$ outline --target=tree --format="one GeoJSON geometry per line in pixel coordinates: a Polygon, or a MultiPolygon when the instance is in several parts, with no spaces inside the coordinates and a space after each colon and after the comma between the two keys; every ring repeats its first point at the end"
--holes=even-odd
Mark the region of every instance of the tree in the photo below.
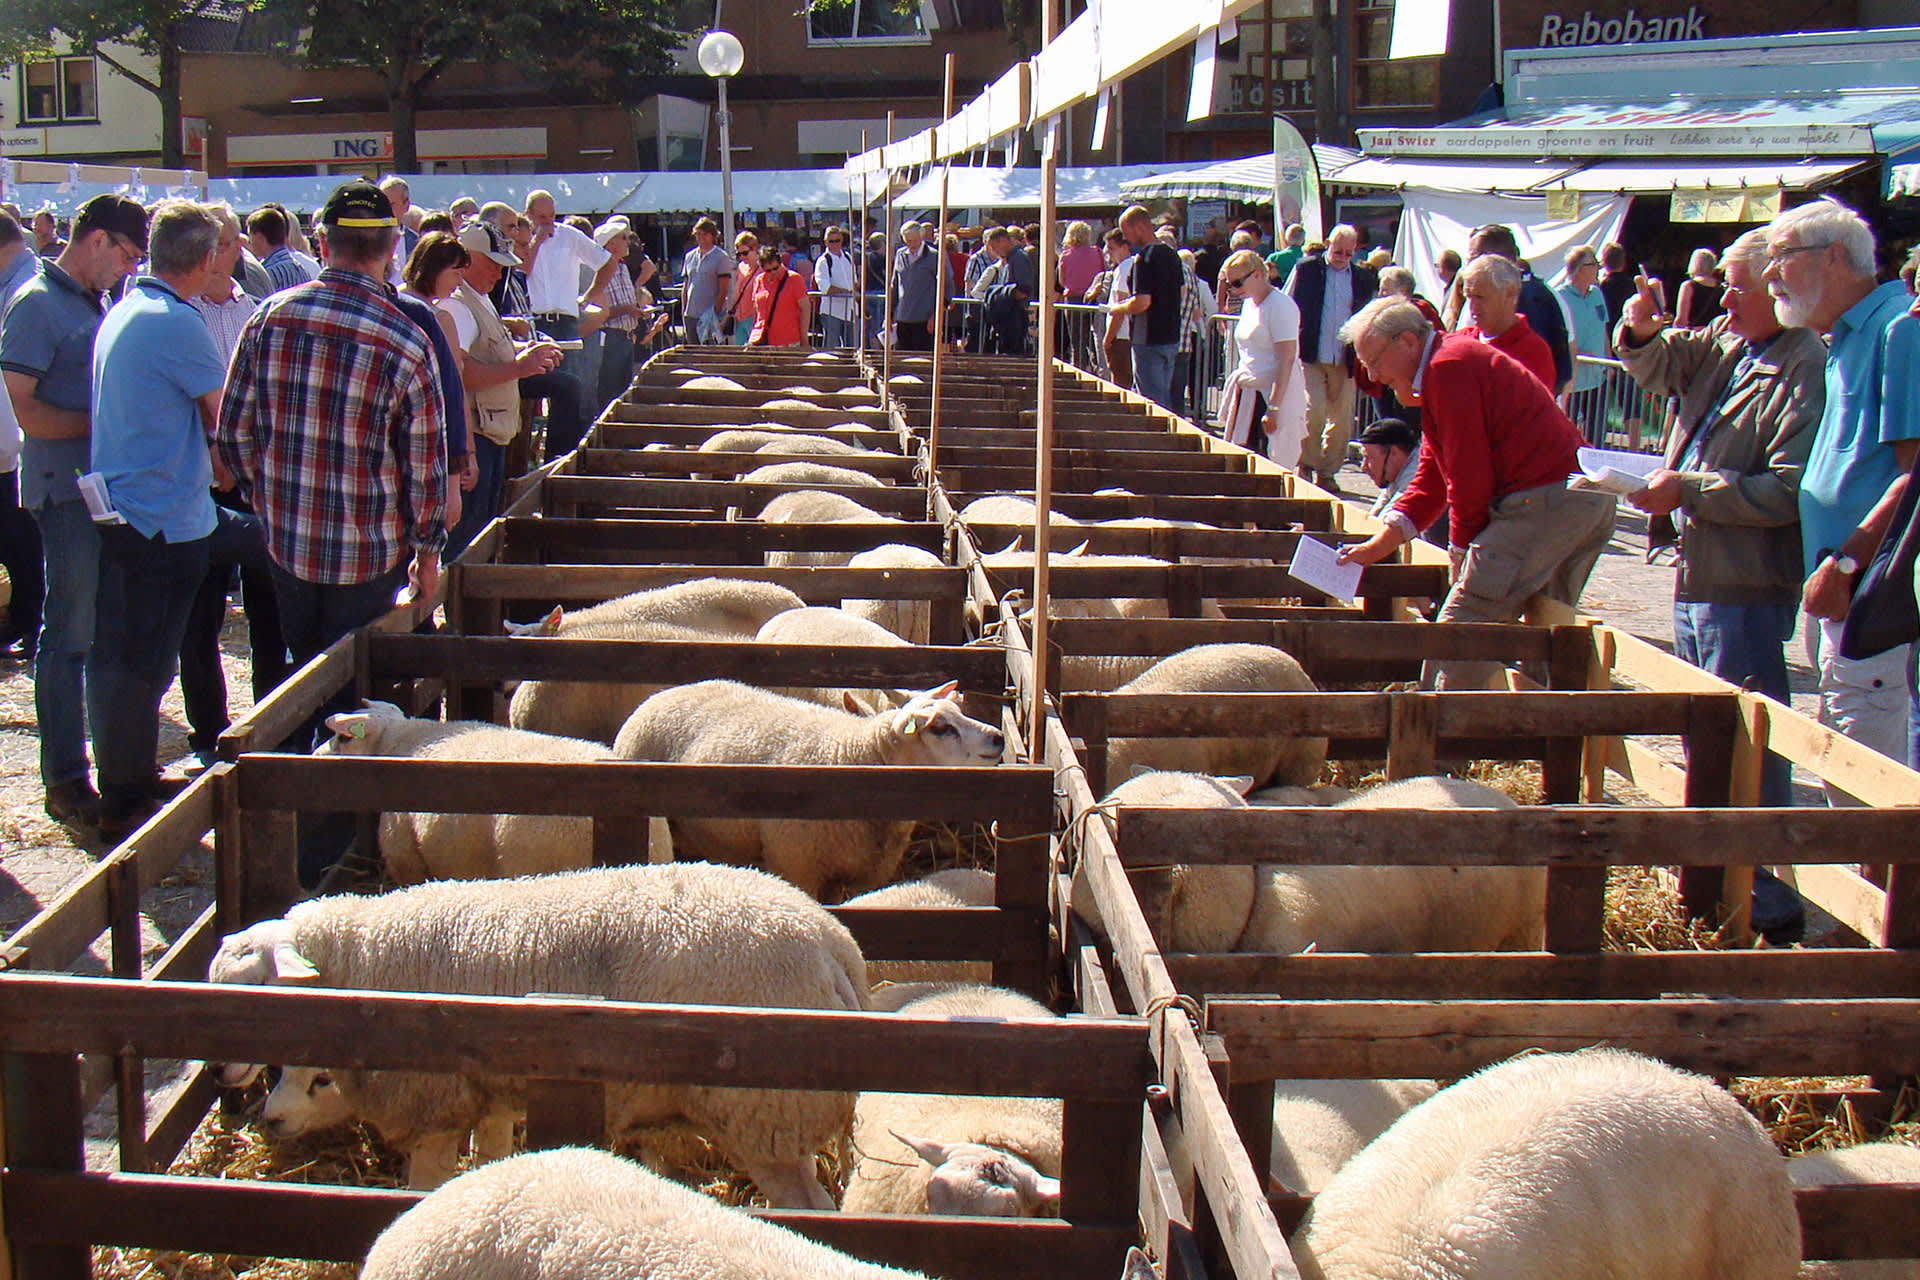
{"type": "Polygon", "coordinates": [[[673,28],[674,0],[422,0],[398,9],[387,0],[279,0],[278,6],[295,12],[302,42],[285,51],[310,66],[360,68],[380,76],[388,104],[396,173],[418,172],[416,117],[426,91],[451,64],[464,61],[507,64],[548,83],[584,84],[615,98],[668,66],[668,56],[687,34],[673,28]]]}
{"type": "Polygon", "coordinates": [[[0,11],[0,63],[32,60],[66,50],[57,47],[57,37],[66,37],[75,51],[88,51],[119,74],[158,97],[161,113],[160,147],[163,167],[183,168],[183,146],[180,97],[181,73],[180,29],[198,0],[10,0],[0,11]],[[103,47],[109,44],[130,46],[157,58],[158,76],[151,78],[132,70],[103,47]]]}

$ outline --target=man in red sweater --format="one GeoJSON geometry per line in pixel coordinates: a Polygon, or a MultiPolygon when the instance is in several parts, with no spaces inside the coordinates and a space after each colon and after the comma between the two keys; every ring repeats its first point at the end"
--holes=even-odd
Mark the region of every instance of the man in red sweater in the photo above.
{"type": "MultiPolygon", "coordinates": [[[[1566,489],[1582,439],[1543,384],[1516,361],[1473,336],[1439,333],[1409,302],[1381,298],[1355,315],[1341,331],[1373,378],[1391,388],[1401,401],[1422,406],[1422,443],[1415,477],[1387,515],[1381,532],[1340,552],[1342,561],[1372,564],[1385,558],[1448,508],[1454,584],[1438,616],[1439,622],[1516,621],[1529,598],[1540,592],[1574,605],[1611,534],[1616,515],[1612,496],[1566,489]]],[[[1496,670],[1491,663],[1444,663],[1427,673],[1427,683],[1440,688],[1479,688],[1496,670]]]]}

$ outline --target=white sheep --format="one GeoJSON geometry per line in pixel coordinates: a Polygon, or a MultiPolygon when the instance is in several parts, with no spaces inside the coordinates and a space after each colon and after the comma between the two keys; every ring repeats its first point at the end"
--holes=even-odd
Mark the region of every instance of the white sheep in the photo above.
{"type": "Polygon", "coordinates": [[[1432,1080],[1282,1080],[1275,1083],[1272,1150],[1270,1166],[1271,1177],[1294,1194],[1317,1195],[1340,1169],[1409,1109],[1434,1095],[1439,1085],[1432,1080]]]}
{"type": "MultiPolygon", "coordinates": [[[[1169,871],[1169,937],[1162,940],[1163,947],[1173,952],[1227,952],[1235,949],[1253,909],[1256,890],[1256,869],[1251,866],[1217,865],[1178,865],[1169,871]]],[[[1204,810],[1244,809],[1247,805],[1241,794],[1252,781],[1246,777],[1221,778],[1187,772],[1158,771],[1140,768],[1127,781],[1111,789],[1099,806],[1111,828],[1114,809],[1126,805],[1168,806],[1204,810]]],[[[1071,883],[1071,906],[1091,927],[1105,936],[1105,926],[1082,859],[1076,866],[1071,883]]]]}
{"type": "Polygon", "coordinates": [[[564,611],[559,605],[538,623],[505,623],[508,633],[523,636],[571,636],[583,628],[618,622],[652,622],[672,624],[698,631],[724,632],[750,638],[774,614],[805,605],[801,596],[779,584],[746,580],[706,577],[631,593],[588,607],[564,611]]]}
{"type": "MultiPolygon", "coordinates": [[[[1134,766],[1215,775],[1251,775],[1260,786],[1273,779],[1283,784],[1307,786],[1317,781],[1326,759],[1327,740],[1323,737],[1274,733],[1247,734],[1229,737],[1115,738],[1108,743],[1108,778],[1127,778],[1134,766]]],[[[1312,692],[1317,688],[1295,659],[1278,648],[1255,644],[1197,645],[1163,659],[1119,688],[1121,694],[1264,692],[1312,692]]]]}
{"type": "MultiPolygon", "coordinates": [[[[923,646],[931,641],[931,602],[927,600],[894,599],[888,600],[846,599],[842,606],[846,612],[877,624],[909,643],[923,646]]],[[[937,556],[919,547],[896,543],[889,543],[855,554],[848,562],[848,567],[874,569],[923,569],[943,567],[943,561],[937,556]]]]}
{"type": "Polygon", "coordinates": [[[761,402],[760,409],[767,412],[783,412],[795,410],[813,410],[821,407],[817,402],[790,397],[771,398],[761,402]]]}
{"type": "MultiPolygon", "coordinates": [[[[1031,528],[1037,523],[1037,508],[1033,500],[1004,494],[975,498],[958,513],[962,523],[1021,526],[1031,528]]],[[[1077,529],[1085,527],[1085,523],[1069,515],[1049,509],[1049,527],[1056,529],[1077,529]]]]}
{"type": "MultiPolygon", "coordinates": [[[[1001,731],[966,716],[951,699],[955,683],[914,695],[905,706],[864,717],[728,681],[713,680],[666,690],[644,701],[617,735],[614,752],[622,759],[714,764],[990,766],[998,762],[1005,746],[1001,731]]],[[[679,819],[671,823],[676,856],[739,864],[760,864],[825,901],[888,884],[897,870],[915,825],[910,821],[757,819],[679,819]]]]}
{"type": "MultiPolygon", "coordinates": [[[[683,381],[678,388],[683,391],[746,391],[744,385],[728,377],[717,375],[698,375],[683,381]]],[[[684,372],[676,369],[675,373],[684,372]]]]}
{"type": "Polygon", "coordinates": [[[710,1198],[619,1157],[587,1148],[565,1148],[522,1155],[465,1173],[404,1212],[376,1240],[361,1271],[362,1280],[928,1280],[923,1275],[859,1261],[743,1211],[722,1206],[710,1198]]]}
{"type": "MultiPolygon", "coordinates": [[[[759,871],[701,863],[596,869],[491,882],[436,882],[376,897],[348,895],[311,900],[223,939],[208,972],[213,983],[324,985],[335,988],[502,996],[559,993],[634,1002],[859,1010],[869,1007],[864,961],[850,933],[806,895],[759,871]]],[[[398,1071],[287,1071],[268,1099],[263,1118],[282,1137],[359,1116],[408,1154],[411,1186],[435,1186],[449,1175],[465,1132],[522,1104],[521,1082],[483,1075],[471,1079],[398,1071]]],[[[615,1085],[608,1088],[608,1123],[615,1133],[682,1117],[708,1136],[779,1206],[832,1208],[814,1174],[814,1153],[845,1130],[853,1099],[845,1093],[745,1090],[716,1087],[615,1085]]],[[[243,1083],[257,1068],[222,1068],[223,1083],[243,1083]]]]}
{"type": "MultiPolygon", "coordinates": [[[[1534,950],[1544,945],[1546,870],[1538,867],[1354,866],[1272,866],[1258,867],[1254,907],[1238,949],[1247,952],[1298,954],[1311,946],[1321,951],[1384,953],[1443,951],[1534,950]]],[[[1441,810],[1517,808],[1504,792],[1468,780],[1419,776],[1360,793],[1333,808],[1357,810],[1414,809],[1441,810]]]]}
{"type": "MultiPolygon", "coordinates": [[[[633,709],[667,684],[662,682],[624,683],[542,679],[521,682],[514,690],[509,703],[509,723],[515,728],[590,740],[608,745],[633,709]]],[[[593,624],[569,624],[563,635],[578,640],[676,641],[683,643],[720,643],[744,639],[733,632],[706,631],[668,623],[639,621],[612,621],[593,624]]]]}
{"type": "Polygon", "coordinates": [[[1320,1194],[1290,1243],[1304,1280],[1611,1280],[1660,1277],[1664,1280],[1792,1280],[1800,1261],[1799,1225],[1784,1161],[1756,1120],[1733,1098],[1708,1080],[1629,1053],[1595,1048],[1578,1053],[1523,1056],[1487,1069],[1417,1105],[1344,1167],[1320,1194]]]}
{"type": "MultiPolygon", "coordinates": [[[[764,506],[757,517],[764,523],[848,523],[901,524],[902,520],[879,513],[844,495],[822,490],[789,490],[776,496],[764,506]]],[[[764,554],[768,567],[810,566],[829,567],[845,565],[858,552],[850,551],[801,551],[769,550],[764,554]]]]}
{"type": "MultiPolygon", "coordinates": [[[[391,812],[381,815],[377,840],[388,874],[400,885],[417,884],[429,879],[488,879],[555,872],[589,866],[593,860],[591,818],[532,814],[391,812]]],[[[396,757],[429,760],[493,762],[592,762],[612,759],[604,744],[470,721],[445,722],[407,717],[400,706],[369,700],[361,711],[331,715],[325,722],[334,735],[316,754],[396,757]]]]}
{"type": "Polygon", "coordinates": [[[873,488],[887,487],[884,481],[878,477],[865,472],[818,463],[788,462],[758,467],[741,476],[739,481],[744,484],[791,484],[873,488]]]}
{"type": "MultiPolygon", "coordinates": [[[[763,626],[755,639],[762,644],[823,645],[850,647],[906,647],[908,643],[879,625],[834,607],[807,607],[778,614],[763,626]]],[[[772,692],[834,708],[847,707],[849,698],[862,709],[858,714],[869,715],[896,704],[884,690],[836,687],[812,688],[776,688],[772,692]]]]}
{"type": "MultiPolygon", "coordinates": [[[[1920,1148],[1896,1142],[1880,1142],[1806,1154],[1787,1161],[1787,1173],[1796,1189],[1885,1183],[1920,1183],[1920,1148]]],[[[1920,1262],[1912,1259],[1813,1260],[1802,1265],[1799,1280],[1920,1280],[1920,1262]]]]}
{"type": "MultiPolygon", "coordinates": [[[[991,871],[969,868],[948,868],[920,879],[891,885],[848,899],[843,906],[894,909],[943,909],[993,906],[995,901],[994,875],[991,871]]],[[[985,983],[992,980],[992,963],[987,961],[869,961],[868,976],[874,983],[913,984],[940,983],[985,983]]]]}
{"type": "MultiPolygon", "coordinates": [[[[856,1101],[852,1142],[859,1159],[848,1178],[841,1209],[848,1214],[937,1214],[1004,1217],[1036,1217],[1058,1212],[1062,1110],[1058,1099],[929,1095],[863,1092],[856,1101]]],[[[995,987],[959,986],[933,992],[898,1007],[904,1016],[1035,1019],[1053,1018],[1052,1012],[1024,995],[995,987]]]]}

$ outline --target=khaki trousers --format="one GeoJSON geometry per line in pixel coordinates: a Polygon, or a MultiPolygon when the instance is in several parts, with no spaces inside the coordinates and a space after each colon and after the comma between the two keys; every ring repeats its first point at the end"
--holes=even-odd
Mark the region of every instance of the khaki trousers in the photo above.
{"type": "Polygon", "coordinates": [[[1308,363],[1303,365],[1308,404],[1305,437],[1301,448],[1300,469],[1331,475],[1345,464],[1355,412],[1355,381],[1343,364],[1308,363]]]}
{"type": "MultiPolygon", "coordinates": [[[[1611,495],[1569,490],[1562,483],[1513,492],[1493,502],[1490,524],[1470,543],[1460,574],[1437,615],[1440,622],[1517,622],[1529,598],[1541,593],[1574,606],[1614,529],[1617,502],[1611,495]]],[[[1422,682],[1432,688],[1483,689],[1500,668],[1496,662],[1461,662],[1428,662],[1422,682]]]]}

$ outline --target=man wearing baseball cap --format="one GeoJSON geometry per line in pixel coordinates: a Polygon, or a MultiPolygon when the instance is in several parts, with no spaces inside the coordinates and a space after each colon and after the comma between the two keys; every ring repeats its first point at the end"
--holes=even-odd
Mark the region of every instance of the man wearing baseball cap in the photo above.
{"type": "Polygon", "coordinates": [[[84,667],[93,640],[100,539],[76,484],[90,463],[93,349],[106,295],[133,271],[147,252],[147,215],[140,203],[116,194],[101,194],[82,205],[65,246],[17,291],[0,326],[0,372],[25,439],[19,467],[19,499],[40,527],[46,577],[41,638],[35,666],[35,697],[46,812],[57,821],[91,827],[99,818],[99,798],[92,785],[86,751],[84,667]]]}
{"type": "Polygon", "coordinates": [[[318,217],[327,265],[316,280],[269,297],[244,328],[233,358],[216,438],[224,464],[249,493],[266,533],[288,647],[296,668],[351,630],[388,612],[400,587],[410,582],[420,598],[436,591],[446,533],[446,405],[429,337],[392,302],[385,281],[399,224],[386,194],[365,180],[353,180],[335,190],[318,217]]]}

